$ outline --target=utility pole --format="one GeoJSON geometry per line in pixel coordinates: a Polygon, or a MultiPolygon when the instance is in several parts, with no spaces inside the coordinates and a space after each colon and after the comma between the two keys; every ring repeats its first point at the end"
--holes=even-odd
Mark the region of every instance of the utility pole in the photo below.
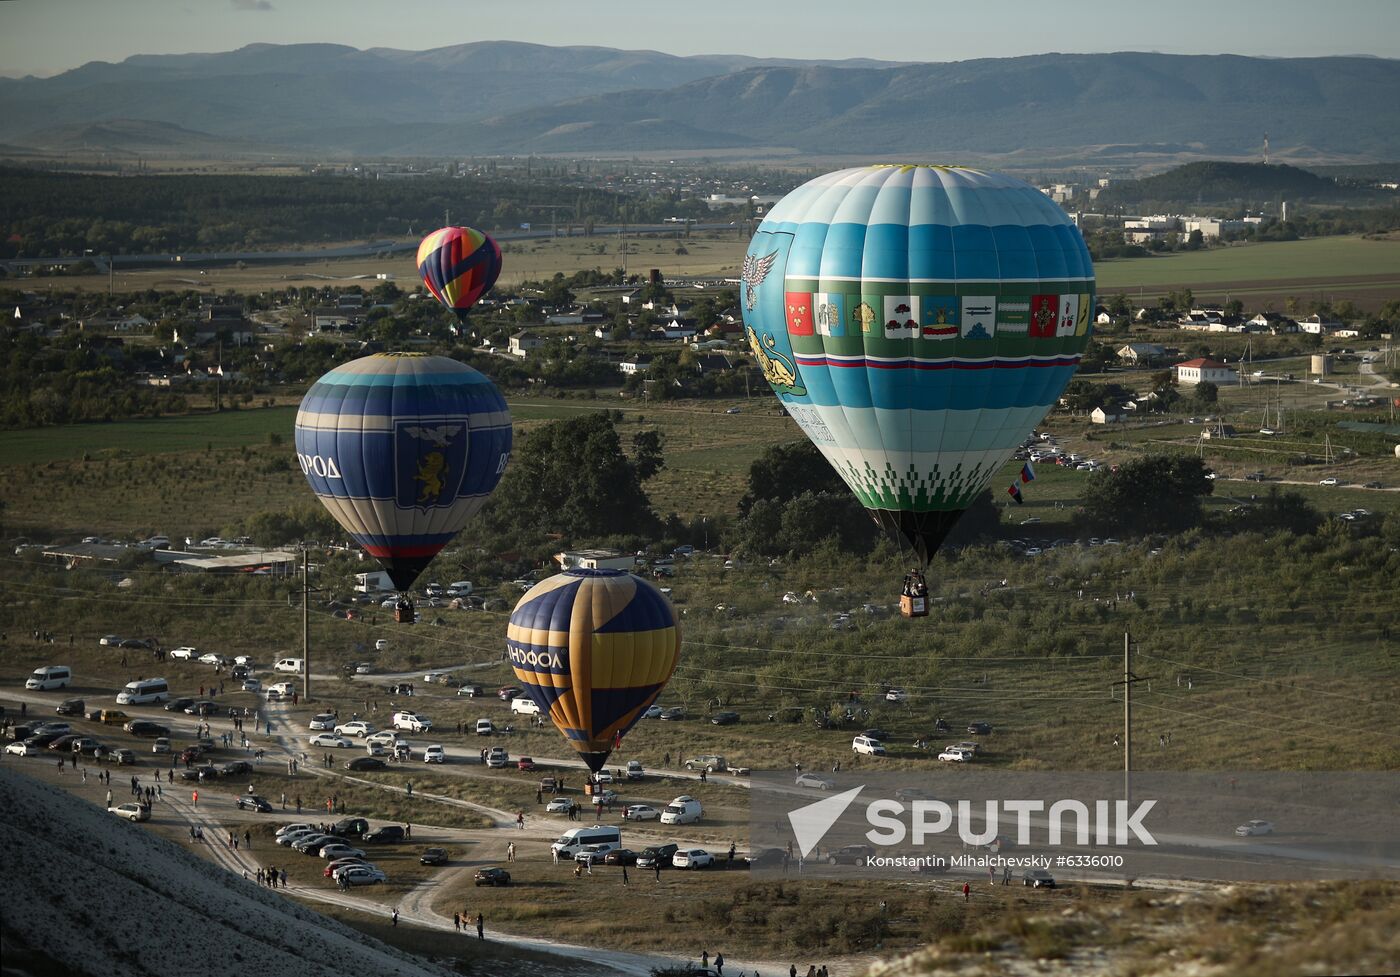
{"type": "Polygon", "coordinates": [[[1131,692],[1134,684],[1147,680],[1147,678],[1136,676],[1131,669],[1131,651],[1134,646],[1129,633],[1124,632],[1124,642],[1123,679],[1114,685],[1122,685],[1124,690],[1124,728],[1123,739],[1124,761],[1124,774],[1123,789],[1125,802],[1130,801],[1131,795],[1130,781],[1131,777],[1132,747],[1132,723],[1131,692]]]}
{"type": "Polygon", "coordinates": [[[309,599],[311,592],[309,584],[309,550],[303,543],[302,550],[302,571],[303,577],[302,608],[303,654],[302,658],[303,672],[303,699],[307,702],[311,701],[310,677],[311,671],[309,652],[309,599]]]}

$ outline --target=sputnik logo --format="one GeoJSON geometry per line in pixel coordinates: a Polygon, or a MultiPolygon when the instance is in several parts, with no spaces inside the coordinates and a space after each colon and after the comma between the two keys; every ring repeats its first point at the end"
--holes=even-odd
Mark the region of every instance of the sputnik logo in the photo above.
{"type": "Polygon", "coordinates": [[[863,785],[789,812],[788,816],[801,856],[805,858],[820,842],[825,835],[864,789],[863,785]]]}

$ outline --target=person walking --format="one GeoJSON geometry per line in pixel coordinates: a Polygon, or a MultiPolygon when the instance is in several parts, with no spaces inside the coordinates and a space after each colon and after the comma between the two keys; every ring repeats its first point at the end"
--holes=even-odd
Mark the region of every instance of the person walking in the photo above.
{"type": "Polygon", "coordinates": [[[708,968],[709,962],[709,957],[708,950],[702,950],[702,968],[708,968]]]}
{"type": "Polygon", "coordinates": [[[622,884],[624,887],[629,885],[629,878],[626,866],[624,864],[622,867],[622,884]]]}
{"type": "Polygon", "coordinates": [[[106,792],[106,805],[109,809],[112,805],[113,795],[109,788],[106,792]]]}
{"type": "Polygon", "coordinates": [[[724,959],[722,952],[716,954],[714,961],[716,973],[720,975],[723,973],[724,959]]]}
{"type": "Polygon", "coordinates": [[[454,912],[453,920],[454,922],[454,930],[460,933],[461,927],[461,914],[457,912],[454,912]]]}
{"type": "Polygon", "coordinates": [[[970,886],[968,882],[964,882],[962,889],[962,893],[964,896],[965,902],[970,900],[970,886]]]}
{"type": "Polygon", "coordinates": [[[251,850],[251,835],[250,831],[245,830],[243,838],[245,847],[251,850]]]}
{"type": "Polygon", "coordinates": [[[399,910],[395,907],[392,911],[392,926],[396,927],[398,922],[399,916],[399,910]]]}
{"type": "Polygon", "coordinates": [[[198,791],[194,790],[192,793],[192,806],[197,807],[198,801],[198,791]]]}
{"type": "Polygon", "coordinates": [[[476,927],[478,938],[479,940],[484,941],[484,916],[479,912],[476,917],[476,927]]]}

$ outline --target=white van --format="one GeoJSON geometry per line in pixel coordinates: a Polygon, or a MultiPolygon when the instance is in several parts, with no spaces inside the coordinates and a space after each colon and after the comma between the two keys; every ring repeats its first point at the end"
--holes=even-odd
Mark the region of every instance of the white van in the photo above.
{"type": "Polygon", "coordinates": [[[446,596],[453,597],[461,597],[470,595],[473,590],[473,585],[471,581],[462,580],[449,583],[445,592],[446,596]]]}
{"type": "Polygon", "coordinates": [[[561,859],[572,859],[584,846],[596,844],[610,844],[616,847],[621,847],[621,828],[595,825],[590,828],[578,828],[567,831],[551,846],[551,850],[561,859]]]}
{"type": "Polygon", "coordinates": [[[688,795],[681,795],[674,799],[665,809],[661,815],[660,820],[662,824],[684,824],[698,822],[702,815],[703,811],[701,803],[688,795]]]}
{"type": "Polygon", "coordinates": [[[283,658],[276,662],[274,669],[279,672],[298,673],[302,672],[304,663],[303,659],[297,658],[283,658]]]}
{"type": "Polygon", "coordinates": [[[153,678],[127,683],[121,692],[116,696],[116,702],[120,705],[138,705],[158,703],[166,701],[171,697],[165,678],[153,678]]]}
{"type": "Polygon", "coordinates": [[[539,715],[540,709],[537,703],[532,699],[525,697],[512,698],[510,709],[512,714],[523,715],[539,715]]]}
{"type": "Polygon", "coordinates": [[[67,687],[71,681],[71,669],[67,666],[45,666],[35,670],[25,683],[25,689],[33,691],[49,691],[67,687]]]}
{"type": "Polygon", "coordinates": [[[881,741],[865,735],[860,735],[853,738],[852,747],[854,753],[873,756],[885,756],[887,751],[885,747],[881,741]]]}
{"type": "Polygon", "coordinates": [[[294,692],[293,684],[289,682],[281,682],[270,685],[266,691],[266,696],[269,701],[281,701],[282,699],[291,698],[294,692]]]}
{"type": "Polygon", "coordinates": [[[392,724],[395,729],[418,733],[426,732],[432,728],[432,722],[429,718],[420,716],[414,712],[396,712],[392,718],[392,724]]]}

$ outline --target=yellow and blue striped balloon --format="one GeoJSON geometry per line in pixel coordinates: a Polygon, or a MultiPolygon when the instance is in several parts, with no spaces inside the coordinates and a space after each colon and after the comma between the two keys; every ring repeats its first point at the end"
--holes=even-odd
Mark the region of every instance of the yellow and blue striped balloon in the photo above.
{"type": "Polygon", "coordinates": [[[654,702],[678,665],[680,634],[671,604],[654,586],[637,576],[621,570],[571,569],[540,582],[523,596],[510,616],[506,647],[516,675],[526,693],[549,717],[593,772],[599,771],[620,739],[654,702]]]}

